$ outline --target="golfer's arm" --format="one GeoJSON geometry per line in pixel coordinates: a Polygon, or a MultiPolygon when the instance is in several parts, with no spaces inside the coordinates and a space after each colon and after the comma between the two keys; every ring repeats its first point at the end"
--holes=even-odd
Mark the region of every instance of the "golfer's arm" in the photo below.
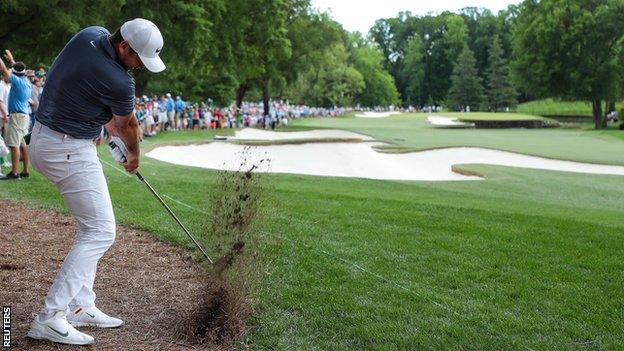
{"type": "Polygon", "coordinates": [[[118,137],[122,140],[129,154],[127,156],[129,161],[132,159],[139,159],[139,126],[133,112],[124,116],[114,115],[110,122],[105,126],[110,134],[118,137]]]}

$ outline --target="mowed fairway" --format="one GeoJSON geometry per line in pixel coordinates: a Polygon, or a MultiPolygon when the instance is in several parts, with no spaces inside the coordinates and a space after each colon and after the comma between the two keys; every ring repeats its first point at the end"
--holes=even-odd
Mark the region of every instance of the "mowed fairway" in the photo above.
{"type": "MultiPolygon", "coordinates": [[[[247,343],[252,349],[335,350],[614,350],[624,348],[624,291],[624,177],[558,172],[480,165],[461,166],[488,176],[486,180],[463,182],[405,182],[288,175],[267,175],[270,186],[265,223],[257,239],[262,276],[254,296],[255,310],[247,343]]],[[[624,141],[607,133],[579,129],[511,130],[438,129],[428,125],[423,114],[374,119],[343,118],[298,120],[291,129],[320,128],[342,128],[394,143],[397,150],[451,146],[479,146],[585,162],[624,164],[624,141]]],[[[140,171],[169,202],[192,232],[198,232],[208,218],[207,197],[215,181],[215,171],[176,166],[144,158],[140,171]]],[[[160,238],[192,247],[189,241],[141,183],[104,164],[118,222],[150,231],[160,238]]],[[[62,209],[60,198],[50,184],[36,174],[31,179],[0,184],[0,196],[24,200],[32,204],[62,209]]],[[[212,138],[213,133],[179,133],[162,134],[145,142],[143,148],[169,143],[212,138]]],[[[113,164],[105,146],[99,149],[102,160],[113,164]]]]}

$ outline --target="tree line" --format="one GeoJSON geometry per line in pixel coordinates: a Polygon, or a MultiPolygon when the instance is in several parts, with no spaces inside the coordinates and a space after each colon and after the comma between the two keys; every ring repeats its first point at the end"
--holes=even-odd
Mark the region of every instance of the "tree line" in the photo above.
{"type": "Polygon", "coordinates": [[[228,105],[234,100],[239,104],[245,99],[264,100],[268,114],[268,101],[271,97],[288,99],[292,102],[323,106],[350,106],[358,103],[368,106],[397,104],[400,100],[392,78],[383,67],[381,53],[369,42],[346,31],[326,14],[313,9],[308,0],[169,0],[165,1],[141,0],[105,0],[94,2],[78,0],[8,0],[0,3],[0,46],[14,50],[15,56],[32,66],[40,65],[49,66],[65,44],[76,32],[89,25],[100,25],[114,32],[126,20],[138,17],[147,18],[157,24],[166,42],[161,55],[168,68],[162,73],[155,75],[144,72],[134,72],[137,94],[168,91],[183,95],[188,99],[213,99],[217,104],[228,105]]]}
{"type": "Polygon", "coordinates": [[[443,104],[451,108],[464,108],[469,105],[473,110],[498,111],[514,105],[516,100],[525,101],[537,98],[553,98],[592,102],[595,128],[606,128],[606,113],[613,108],[614,102],[622,99],[624,66],[624,27],[620,23],[624,15],[624,2],[620,0],[526,0],[518,5],[512,5],[495,15],[486,9],[467,7],[457,13],[445,12],[438,15],[414,16],[407,12],[400,13],[397,17],[377,20],[369,35],[383,53],[385,67],[393,77],[403,103],[417,105],[443,104]],[[602,111],[602,106],[607,106],[607,111],[602,111]]]}
{"type": "Polygon", "coordinates": [[[161,55],[168,69],[159,75],[135,72],[137,93],[170,91],[192,99],[212,98],[217,104],[240,103],[244,100],[263,100],[267,110],[269,98],[287,99],[293,102],[321,106],[445,105],[450,108],[495,111],[511,108],[519,101],[545,97],[591,101],[596,128],[606,126],[602,105],[609,106],[622,98],[624,27],[617,21],[624,16],[624,3],[620,0],[527,0],[494,14],[490,10],[468,7],[456,13],[448,12],[419,16],[403,11],[393,18],[378,19],[367,35],[347,32],[327,14],[312,8],[309,0],[164,0],[105,0],[94,2],[75,0],[6,0],[0,3],[0,46],[14,51],[16,57],[32,66],[49,66],[64,44],[79,30],[90,25],[101,25],[114,32],[125,20],[137,17],[148,18],[159,26],[166,42],[161,55]]]}

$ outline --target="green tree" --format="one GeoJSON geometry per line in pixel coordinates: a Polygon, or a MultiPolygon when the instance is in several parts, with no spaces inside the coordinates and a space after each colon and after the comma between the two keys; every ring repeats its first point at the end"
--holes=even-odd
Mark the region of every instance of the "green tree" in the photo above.
{"type": "Polygon", "coordinates": [[[619,91],[618,83],[622,78],[624,66],[622,53],[624,52],[624,27],[620,24],[624,15],[624,3],[620,0],[601,0],[597,1],[577,0],[547,0],[537,1],[527,0],[521,4],[519,13],[513,33],[513,43],[515,58],[511,66],[516,82],[521,89],[532,93],[539,97],[555,97],[563,99],[588,101],[592,103],[595,128],[599,129],[606,127],[606,121],[602,112],[602,103],[606,100],[613,100],[619,91]]]}
{"type": "Polygon", "coordinates": [[[405,83],[405,90],[403,96],[407,104],[417,105],[423,102],[419,100],[420,96],[424,95],[422,91],[423,86],[424,72],[425,67],[423,60],[424,56],[422,39],[418,35],[414,35],[408,42],[402,67],[400,73],[401,80],[405,83]]]}
{"type": "MultiPolygon", "coordinates": [[[[123,2],[114,16],[108,20],[108,29],[113,31],[120,27],[127,20],[138,17],[146,18],[154,22],[160,29],[164,39],[164,44],[161,56],[167,66],[166,70],[157,75],[144,71],[133,72],[135,78],[137,95],[142,95],[144,91],[170,91],[183,95],[188,99],[201,99],[206,98],[208,87],[212,86],[209,79],[217,75],[219,67],[213,66],[225,58],[217,56],[225,53],[218,50],[218,34],[214,32],[214,25],[227,16],[224,0],[199,0],[191,2],[180,0],[173,0],[166,3],[143,0],[129,0],[123,2]]],[[[216,99],[222,101],[222,96],[216,99]]]]}
{"type": "MultiPolygon", "coordinates": [[[[384,55],[385,66],[395,79],[397,87],[401,95],[402,100],[413,102],[417,100],[419,104],[423,104],[430,100],[436,103],[443,102],[450,85],[450,78],[453,68],[453,64],[459,54],[466,39],[468,31],[462,17],[450,12],[445,12],[437,16],[427,16],[421,17],[413,16],[408,12],[402,12],[395,18],[377,20],[369,33],[370,38],[377,44],[384,55]],[[418,90],[421,94],[416,98],[407,90],[414,91],[412,75],[406,73],[415,68],[418,72],[418,67],[405,67],[410,43],[414,37],[422,38],[423,76],[418,90]]],[[[411,47],[410,60],[418,60],[411,47]]]]}
{"type": "Polygon", "coordinates": [[[49,66],[70,38],[83,28],[94,25],[103,26],[112,32],[119,28],[125,21],[137,17],[149,19],[158,25],[164,37],[164,46],[161,55],[167,67],[165,71],[156,75],[147,72],[137,71],[133,72],[136,83],[136,93],[140,95],[149,91],[170,91],[184,94],[191,98],[205,97],[207,88],[214,86],[209,80],[213,77],[220,77],[219,83],[227,86],[221,92],[228,90],[231,97],[233,89],[232,79],[218,65],[231,59],[222,56],[229,53],[216,49],[222,42],[217,40],[213,25],[221,22],[225,15],[225,0],[201,0],[190,2],[182,0],[170,0],[165,3],[143,0],[108,0],[89,2],[74,0],[9,0],[0,2],[0,14],[3,19],[0,23],[0,43],[2,48],[11,48],[17,59],[22,60],[30,67],[38,65],[49,66]]]}
{"type": "Polygon", "coordinates": [[[461,109],[469,107],[474,110],[478,109],[483,97],[483,88],[481,83],[482,79],[478,75],[476,64],[476,60],[473,53],[466,44],[459,56],[455,65],[451,79],[452,84],[449,90],[446,104],[452,107],[458,107],[461,109]]]}
{"type": "Polygon", "coordinates": [[[306,71],[309,67],[321,61],[325,50],[336,44],[346,42],[346,36],[344,31],[339,24],[331,19],[328,14],[316,12],[308,7],[304,10],[291,13],[286,21],[287,37],[290,42],[292,54],[290,58],[281,62],[280,68],[288,83],[296,81],[299,75],[306,71]]]}
{"type": "Polygon", "coordinates": [[[236,67],[234,72],[238,85],[236,92],[236,102],[239,107],[248,89],[257,88],[262,92],[264,110],[264,114],[269,114],[269,104],[271,83],[279,83],[283,78],[279,69],[280,63],[289,58],[291,54],[290,42],[287,37],[285,24],[290,8],[293,4],[290,0],[261,0],[255,1],[233,0],[228,4],[229,10],[228,14],[232,19],[232,23],[227,24],[234,33],[231,37],[234,57],[233,61],[236,67]]]}
{"type": "Polygon", "coordinates": [[[455,14],[447,12],[440,15],[438,20],[441,33],[439,39],[431,41],[428,49],[431,54],[428,63],[430,67],[428,73],[426,70],[425,74],[429,73],[429,77],[425,77],[428,87],[429,93],[435,103],[438,104],[445,100],[450,87],[452,83],[451,78],[454,68],[454,64],[458,58],[467,40],[467,28],[462,18],[455,14]]]}
{"type": "Polygon", "coordinates": [[[353,49],[351,54],[354,68],[363,76],[364,82],[364,88],[356,96],[355,101],[361,105],[370,107],[379,106],[386,106],[399,103],[399,94],[396,88],[392,77],[383,67],[383,58],[380,52],[375,48],[366,43],[361,43],[353,49]]]}
{"type": "Polygon", "coordinates": [[[283,63],[282,68],[283,75],[287,83],[281,97],[300,103],[307,103],[320,106],[351,105],[358,103],[367,106],[395,104],[399,101],[398,95],[393,79],[383,67],[383,57],[375,47],[358,33],[349,35],[342,27],[325,13],[319,13],[309,9],[305,12],[300,12],[298,17],[291,21],[287,21],[288,37],[292,46],[292,57],[283,63]]]}
{"type": "Polygon", "coordinates": [[[24,62],[29,68],[40,65],[49,67],[56,56],[72,36],[80,30],[90,25],[106,26],[110,18],[118,15],[119,8],[123,5],[124,0],[113,0],[94,2],[88,2],[77,0],[6,0],[0,2],[0,48],[5,49],[10,49],[17,60],[24,62]]]}
{"type": "Polygon", "coordinates": [[[481,76],[485,76],[487,68],[489,67],[489,50],[492,44],[494,36],[498,36],[502,49],[501,56],[505,59],[509,58],[511,54],[510,33],[510,22],[514,18],[510,16],[509,9],[500,11],[498,15],[494,15],[490,10],[481,8],[471,7],[467,7],[460,10],[460,14],[466,23],[468,30],[468,45],[474,53],[477,63],[478,71],[481,76]]]}
{"type": "Polygon", "coordinates": [[[376,44],[382,54],[384,60],[383,64],[385,68],[391,75],[394,79],[397,88],[403,101],[408,101],[407,87],[411,81],[411,77],[404,76],[404,61],[406,54],[407,44],[413,36],[418,35],[417,29],[420,19],[419,17],[412,16],[410,12],[400,12],[396,18],[381,19],[377,20],[369,32],[369,39],[376,44]]]}
{"type": "Polygon", "coordinates": [[[486,100],[483,104],[486,110],[497,111],[517,105],[516,95],[517,94],[509,79],[508,66],[502,56],[503,50],[499,38],[495,35],[489,51],[489,66],[487,70],[486,91],[486,100]]]}
{"type": "Polygon", "coordinates": [[[326,51],[325,55],[325,59],[316,76],[312,88],[312,100],[317,102],[318,105],[327,107],[336,106],[349,106],[354,104],[356,95],[362,91],[365,86],[364,78],[360,72],[348,64],[348,53],[344,45],[339,44],[326,51]]]}

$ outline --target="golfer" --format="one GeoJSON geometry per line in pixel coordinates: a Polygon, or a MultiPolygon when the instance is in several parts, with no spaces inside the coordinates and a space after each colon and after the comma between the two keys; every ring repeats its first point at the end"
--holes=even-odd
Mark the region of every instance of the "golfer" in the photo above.
{"type": "Polygon", "coordinates": [[[50,68],[33,129],[29,149],[33,166],[56,186],[77,222],[77,233],[72,247],[65,259],[45,299],[42,309],[32,322],[28,337],[61,343],[79,345],[93,344],[94,338],[73,328],[87,326],[110,328],[122,326],[123,321],[107,315],[96,307],[93,287],[98,261],[112,244],[115,238],[116,225],[107,185],[93,140],[100,136],[104,124],[110,134],[121,139],[128,152],[125,170],[135,174],[139,166],[139,128],[133,113],[135,90],[134,80],[127,70],[146,67],[151,72],[161,72],[166,68],[159,56],[164,41],[158,27],[148,20],[138,18],[125,23],[112,35],[103,27],[89,27],[79,32],[67,43],[50,68]]]}

